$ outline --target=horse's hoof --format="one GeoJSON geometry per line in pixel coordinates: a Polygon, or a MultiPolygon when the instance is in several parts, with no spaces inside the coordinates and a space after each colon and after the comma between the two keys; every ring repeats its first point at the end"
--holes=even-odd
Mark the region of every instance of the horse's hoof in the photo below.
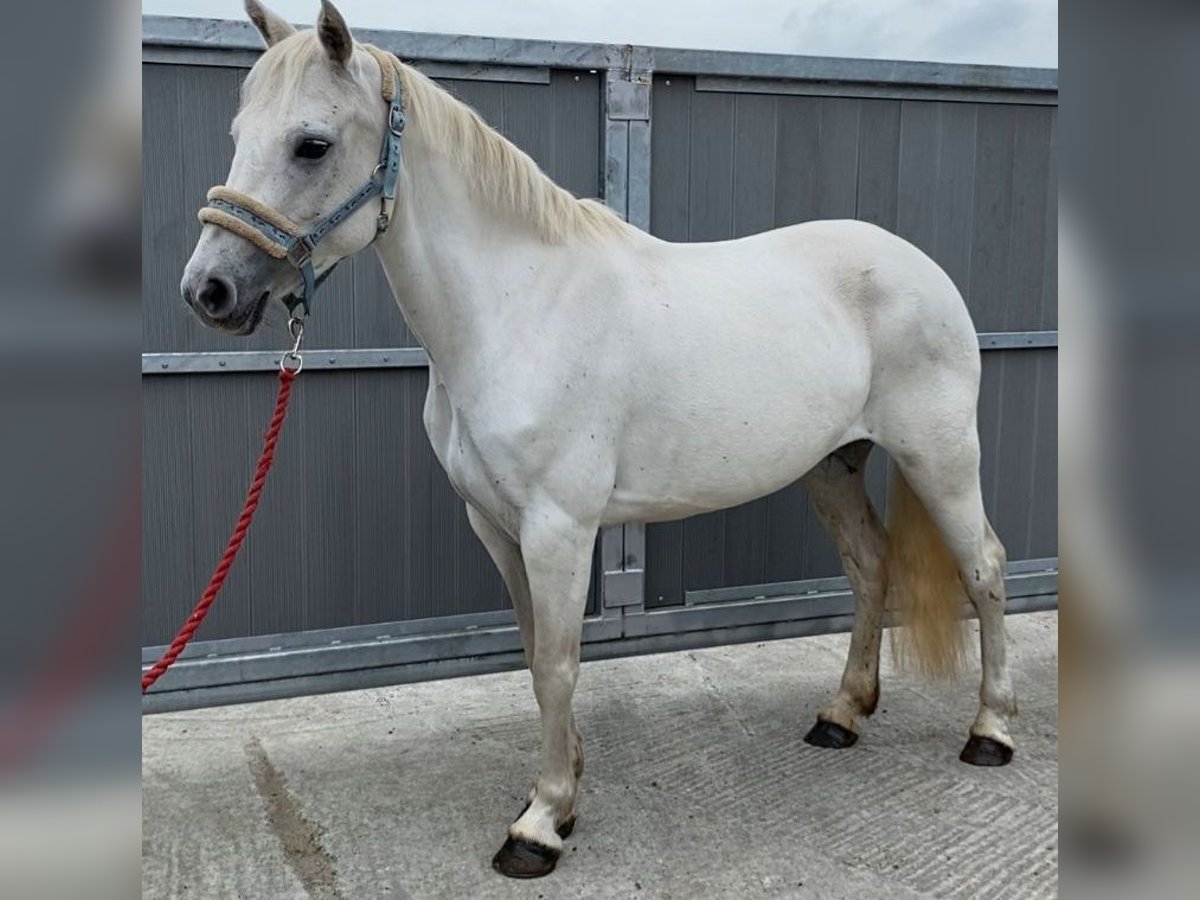
{"type": "MultiPolygon", "coordinates": [[[[507,877],[525,879],[542,877],[553,872],[561,851],[521,839],[515,839],[509,836],[502,847],[493,858],[492,867],[499,873],[507,877]]],[[[569,822],[573,827],[573,819],[569,822]]]]}
{"type": "Polygon", "coordinates": [[[818,719],[816,723],[804,737],[804,741],[808,744],[816,747],[830,749],[843,749],[854,746],[859,736],[854,732],[828,720],[818,719]]]}
{"type": "Polygon", "coordinates": [[[959,758],[962,762],[972,765],[984,767],[995,767],[1007,765],[1011,761],[1013,754],[1013,749],[993,739],[972,734],[961,752],[959,758]]]}

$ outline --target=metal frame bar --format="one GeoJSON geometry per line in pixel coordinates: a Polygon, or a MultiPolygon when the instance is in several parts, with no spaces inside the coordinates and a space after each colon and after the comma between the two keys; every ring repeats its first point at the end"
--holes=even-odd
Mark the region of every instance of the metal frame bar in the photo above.
{"type": "MultiPolygon", "coordinates": [[[[142,353],[142,375],[169,375],[273,371],[279,368],[282,351],[207,351],[197,352],[142,353]]],[[[344,370],[380,368],[415,368],[428,367],[429,361],[426,351],[419,347],[401,348],[305,350],[304,355],[304,369],[309,370],[315,369],[344,370]]]]}
{"type": "MultiPolygon", "coordinates": [[[[518,631],[510,613],[483,613],[464,616],[195,643],[142,701],[146,713],[337,691],[519,668],[524,665],[518,631]]],[[[589,617],[584,624],[583,659],[595,659],[849,630],[853,620],[853,598],[848,588],[829,588],[829,578],[789,584],[796,591],[747,604],[745,598],[645,611],[622,609],[620,616],[589,617]]],[[[1057,608],[1057,559],[1023,561],[1010,565],[1006,585],[1010,614],[1057,608]]],[[[148,667],[161,647],[143,650],[143,670],[148,667]]]]}
{"type": "MultiPolygon", "coordinates": [[[[620,65],[607,68],[604,75],[603,192],[605,203],[630,223],[648,232],[650,224],[650,141],[652,65],[645,48],[624,48],[620,65]]],[[[601,537],[603,567],[601,607],[611,610],[624,621],[625,616],[641,614],[645,609],[644,526],[626,525],[605,529],[601,537]]]]}
{"type": "Polygon", "coordinates": [[[885,99],[975,102],[1041,105],[1058,105],[1058,94],[1052,91],[1008,88],[985,88],[975,85],[884,84],[828,81],[775,77],[769,78],[697,75],[695,79],[695,91],[702,92],[744,93],[885,99]]]}
{"type": "MultiPolygon", "coordinates": [[[[809,596],[830,592],[843,592],[851,590],[846,576],[829,577],[788,582],[780,582],[691,591],[685,591],[684,602],[686,606],[712,603],[741,602],[783,597],[809,596]]],[[[1058,558],[1042,558],[1013,561],[1006,565],[1006,575],[1023,579],[1029,576],[1057,576],[1058,558]]],[[[1027,581],[1019,580],[1019,585],[1028,585],[1027,581]]]]}
{"type": "MultiPolygon", "coordinates": [[[[141,358],[142,374],[148,376],[237,373],[274,371],[280,364],[280,351],[199,351],[193,352],[144,353],[141,358]]],[[[427,367],[429,363],[427,353],[420,347],[310,350],[305,352],[305,368],[311,370],[341,370],[427,367]]],[[[985,333],[978,334],[981,350],[1012,350],[1056,348],[1058,344],[1058,331],[1028,331],[985,333]]]]}
{"type": "MultiPolygon", "coordinates": [[[[511,66],[536,66],[601,70],[625,65],[631,50],[649,61],[648,70],[666,73],[867,84],[915,86],[1058,93],[1058,71],[1054,69],[798,56],[778,54],[712,51],[574,42],[548,41],[364,29],[355,29],[356,37],[409,59],[457,63],[472,62],[511,66]]],[[[142,46],[157,48],[195,48],[234,51],[261,51],[261,39],[250,22],[169,16],[142,16],[142,46]]]]}
{"type": "MultiPolygon", "coordinates": [[[[409,60],[410,64],[430,78],[542,84],[550,84],[550,69],[546,66],[518,66],[483,63],[418,60],[409,60]]],[[[223,49],[203,47],[143,45],[141,62],[153,64],[187,65],[250,69],[261,54],[262,49],[223,49]]]]}

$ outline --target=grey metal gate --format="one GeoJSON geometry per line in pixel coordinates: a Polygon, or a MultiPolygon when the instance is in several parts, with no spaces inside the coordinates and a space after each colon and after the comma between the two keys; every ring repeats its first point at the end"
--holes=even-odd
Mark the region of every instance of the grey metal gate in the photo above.
{"type": "MultiPolygon", "coordinates": [[[[874,221],[912,240],[941,262],[967,297],[986,351],[980,413],[985,500],[1010,556],[1011,609],[1041,608],[1056,603],[1056,72],[771,56],[364,31],[360,36],[417,63],[533,156],[554,179],[580,196],[598,196],[637,225],[673,241],[723,239],[811,218],[855,217],[874,221]]],[[[521,665],[519,641],[500,580],[428,446],[421,422],[428,361],[399,316],[373,255],[343,265],[324,288],[309,334],[305,373],[250,544],[195,645],[144,702],[154,710],[465,674],[521,665]]],[[[249,473],[273,390],[280,329],[264,329],[247,343],[203,329],[181,307],[176,283],[199,228],[193,217],[207,187],[223,180],[232,150],[227,134],[242,76],[257,55],[258,35],[245,23],[143,17],[144,202],[143,207],[143,644],[149,660],[185,615],[225,539],[249,473]]],[[[800,485],[744,506],[675,523],[609,529],[599,541],[585,631],[585,658],[847,628],[851,604],[833,547],[813,520],[800,485]]],[[[872,489],[881,503],[887,466],[878,452],[869,472],[872,489]]]]}

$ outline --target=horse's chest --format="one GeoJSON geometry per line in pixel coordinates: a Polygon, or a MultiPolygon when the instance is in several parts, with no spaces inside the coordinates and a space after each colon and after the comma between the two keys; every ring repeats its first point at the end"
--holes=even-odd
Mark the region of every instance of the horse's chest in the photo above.
{"type": "Polygon", "coordinates": [[[492,514],[495,518],[506,521],[513,518],[513,501],[510,487],[519,480],[520,463],[508,454],[488,450],[487,442],[476,439],[480,426],[475,417],[454,406],[443,384],[431,379],[424,415],[425,425],[435,454],[456,491],[471,504],[492,514]]]}

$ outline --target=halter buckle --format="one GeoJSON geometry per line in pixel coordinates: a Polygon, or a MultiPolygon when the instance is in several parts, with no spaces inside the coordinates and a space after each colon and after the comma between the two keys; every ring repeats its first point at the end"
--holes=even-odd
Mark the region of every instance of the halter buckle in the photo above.
{"type": "Polygon", "coordinates": [[[288,249],[287,257],[293,266],[300,269],[311,260],[313,249],[313,245],[307,236],[299,236],[288,249]]]}
{"type": "Polygon", "coordinates": [[[406,125],[406,118],[402,108],[398,102],[393,101],[389,111],[388,127],[391,134],[397,138],[401,137],[406,125]]]}

